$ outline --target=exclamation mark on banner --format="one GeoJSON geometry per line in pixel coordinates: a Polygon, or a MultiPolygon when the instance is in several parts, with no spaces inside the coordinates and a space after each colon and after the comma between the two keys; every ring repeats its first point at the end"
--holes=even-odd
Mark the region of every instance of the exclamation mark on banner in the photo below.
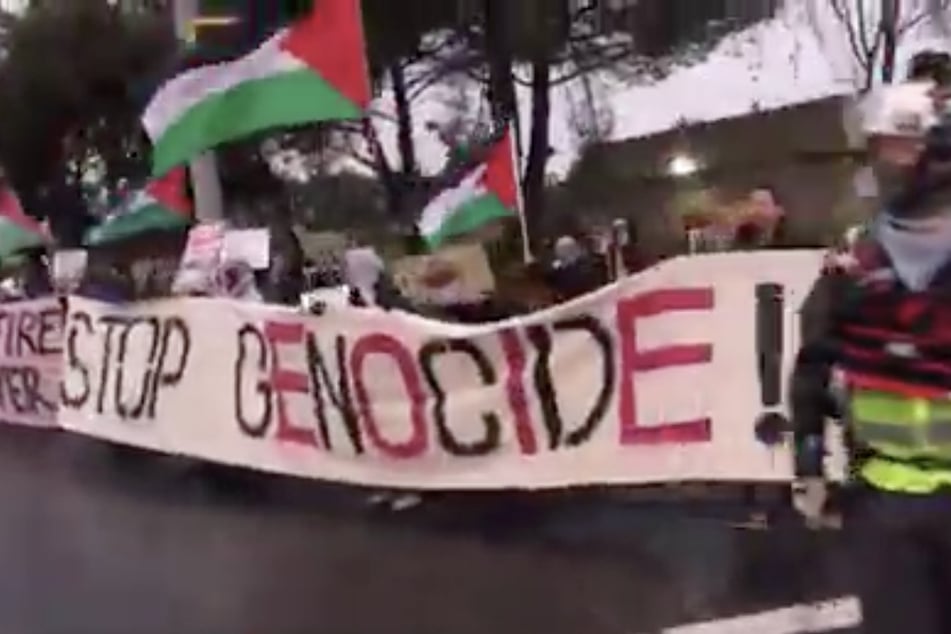
{"type": "Polygon", "coordinates": [[[771,447],[782,442],[784,432],[790,428],[789,422],[783,413],[777,410],[782,404],[783,387],[784,319],[784,288],[780,284],[769,283],[756,286],[756,346],[761,405],[765,411],[757,418],[755,430],[758,440],[771,447]]]}

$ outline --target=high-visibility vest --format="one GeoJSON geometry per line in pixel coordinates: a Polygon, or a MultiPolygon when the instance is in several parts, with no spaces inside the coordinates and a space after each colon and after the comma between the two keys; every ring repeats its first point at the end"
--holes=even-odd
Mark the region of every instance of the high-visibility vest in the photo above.
{"type": "Polygon", "coordinates": [[[930,493],[941,486],[951,486],[951,396],[931,394],[913,394],[857,387],[853,387],[849,396],[849,420],[854,440],[871,451],[871,455],[859,468],[859,476],[876,487],[891,491],[913,493],[930,493]]]}
{"type": "Polygon", "coordinates": [[[834,308],[835,313],[832,337],[837,367],[846,376],[851,437],[860,447],[870,449],[870,456],[859,465],[859,476],[874,486],[896,492],[929,493],[940,487],[951,486],[951,264],[945,266],[937,275],[928,289],[917,291],[905,287],[900,281],[883,248],[869,235],[859,239],[850,251],[856,263],[846,271],[853,283],[834,308]]]}
{"type": "Polygon", "coordinates": [[[855,439],[879,453],[899,459],[925,459],[946,460],[951,467],[951,400],[944,398],[930,398],[870,390],[856,390],[850,396],[850,417],[855,439]]]}

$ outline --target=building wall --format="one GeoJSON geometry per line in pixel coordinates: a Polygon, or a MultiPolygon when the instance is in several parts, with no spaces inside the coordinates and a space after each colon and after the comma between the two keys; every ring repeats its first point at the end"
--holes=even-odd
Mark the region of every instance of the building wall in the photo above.
{"type": "Polygon", "coordinates": [[[785,109],[693,126],[640,139],[596,145],[582,157],[568,181],[562,201],[563,209],[582,216],[624,216],[634,220],[644,240],[661,250],[675,249],[682,236],[681,214],[686,203],[694,204],[705,195],[710,205],[725,204],[745,196],[753,189],[766,187],[772,190],[787,213],[790,233],[800,244],[828,241],[844,225],[862,214],[868,203],[857,198],[853,184],[860,158],[846,125],[851,102],[842,98],[831,98],[785,109]],[[689,154],[699,162],[702,170],[688,178],[674,178],[667,173],[668,162],[675,154],[689,154]]]}

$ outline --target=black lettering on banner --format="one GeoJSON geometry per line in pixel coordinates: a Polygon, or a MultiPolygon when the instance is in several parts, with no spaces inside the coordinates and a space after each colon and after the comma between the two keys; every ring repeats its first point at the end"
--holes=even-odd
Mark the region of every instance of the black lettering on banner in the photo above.
{"type": "Polygon", "coordinates": [[[153,384],[152,375],[159,370],[155,366],[161,338],[161,323],[157,317],[142,317],[130,319],[118,340],[118,347],[116,363],[116,376],[114,390],[115,409],[120,418],[137,420],[142,416],[153,384]],[[140,396],[137,402],[130,407],[121,400],[125,381],[125,363],[129,337],[139,325],[149,326],[151,333],[148,357],[141,380],[140,396]]]}
{"type": "Polygon", "coordinates": [[[435,398],[432,411],[441,445],[450,454],[461,457],[472,457],[485,456],[498,449],[501,436],[501,425],[498,415],[493,412],[485,412],[481,414],[486,430],[485,435],[482,439],[470,444],[460,441],[453,433],[446,421],[446,404],[447,396],[436,375],[435,362],[439,356],[452,353],[467,355],[474,361],[484,385],[494,385],[497,381],[496,373],[485,353],[470,341],[461,339],[447,341],[443,340],[432,341],[423,346],[419,354],[419,362],[424,376],[435,398]]]}
{"type": "Polygon", "coordinates": [[[64,406],[71,409],[81,409],[90,397],[92,391],[89,369],[80,357],[77,347],[77,338],[82,328],[86,335],[92,335],[94,331],[92,318],[85,312],[75,312],[69,316],[70,323],[66,337],[66,374],[75,373],[79,375],[82,387],[78,393],[70,394],[67,387],[69,376],[64,376],[60,386],[61,401],[64,406]]]}
{"type": "Polygon", "coordinates": [[[537,350],[533,376],[545,427],[548,433],[550,449],[555,450],[562,446],[576,447],[590,439],[605,416],[614,389],[615,379],[614,352],[610,334],[596,318],[590,315],[586,315],[557,322],[553,326],[554,332],[584,331],[589,333],[602,353],[602,365],[603,381],[594,405],[583,423],[578,429],[566,434],[551,374],[551,357],[553,349],[552,335],[545,326],[534,326],[527,329],[528,338],[537,350]]]}
{"type": "Polygon", "coordinates": [[[551,336],[547,328],[543,326],[532,326],[527,329],[527,337],[537,351],[533,373],[535,386],[543,414],[543,420],[548,436],[548,445],[550,450],[556,450],[560,445],[563,427],[551,378],[550,369],[550,358],[552,350],[551,336]]]}
{"type": "Polygon", "coordinates": [[[15,413],[23,414],[27,413],[27,408],[21,375],[13,368],[2,368],[0,371],[0,407],[4,410],[8,410],[12,409],[15,413]]]}
{"type": "Polygon", "coordinates": [[[179,384],[183,377],[190,357],[191,346],[190,331],[185,321],[177,316],[164,318],[161,345],[157,355],[156,368],[152,378],[152,384],[151,395],[148,408],[148,418],[155,418],[156,414],[159,390],[162,387],[171,387],[179,384]],[[171,348],[172,338],[176,332],[180,338],[181,354],[174,370],[169,370],[168,360],[168,354],[171,348]]]}
{"type": "Polygon", "coordinates": [[[354,452],[358,455],[363,455],[365,451],[361,428],[349,386],[349,373],[347,367],[347,342],[343,336],[336,337],[335,344],[338,384],[334,387],[330,371],[318,345],[317,338],[311,333],[307,334],[308,369],[314,402],[314,409],[323,445],[328,452],[333,450],[326,408],[331,403],[337,410],[343,422],[354,452]],[[326,391],[326,403],[324,396],[326,391]]]}
{"type": "Polygon", "coordinates": [[[65,321],[65,312],[61,307],[57,307],[45,309],[39,313],[39,331],[37,337],[37,346],[39,354],[44,355],[58,355],[62,353],[61,335],[65,321]]]}
{"type": "MultiPolygon", "coordinates": [[[[96,412],[105,413],[108,395],[111,394],[113,410],[123,419],[155,418],[160,388],[178,384],[183,377],[190,352],[190,334],[184,321],[177,317],[129,317],[114,315],[106,315],[98,318],[98,324],[104,327],[99,382],[96,389],[96,412]],[[149,357],[149,367],[143,377],[141,397],[138,403],[127,405],[120,400],[124,385],[124,365],[127,352],[129,335],[140,325],[147,325],[152,329],[153,337],[149,357]],[[167,358],[173,338],[177,335],[182,352],[173,371],[169,369],[170,365],[167,358]],[[110,392],[110,380],[114,381],[110,392]]],[[[72,332],[68,341],[69,348],[73,345],[72,332]]],[[[84,404],[84,400],[76,406],[84,404]]]]}
{"type": "Polygon", "coordinates": [[[113,340],[115,329],[124,325],[124,319],[119,316],[106,316],[100,317],[99,323],[105,325],[106,329],[101,360],[100,375],[96,408],[97,414],[103,414],[105,407],[105,397],[109,380],[113,346],[113,340]]]}
{"type": "Polygon", "coordinates": [[[40,351],[37,342],[39,333],[40,319],[37,314],[27,311],[23,311],[18,313],[16,342],[16,356],[22,356],[25,354],[35,355],[40,351]]]}
{"type": "Polygon", "coordinates": [[[611,334],[596,317],[585,315],[555,323],[554,328],[555,332],[584,331],[589,333],[601,352],[603,381],[593,407],[581,427],[567,434],[563,443],[570,448],[582,445],[591,438],[604,418],[610,404],[610,399],[615,389],[616,375],[615,358],[611,334]]]}
{"type": "Polygon", "coordinates": [[[760,398],[763,408],[768,410],[759,415],[755,425],[756,438],[768,446],[775,446],[782,442],[782,434],[790,428],[790,423],[784,415],[774,409],[781,405],[783,393],[782,374],[784,347],[784,315],[785,293],[783,285],[772,283],[756,285],[756,335],[757,367],[760,384],[760,398]]]}
{"type": "Polygon", "coordinates": [[[41,391],[42,381],[42,375],[38,368],[26,366],[2,366],[0,370],[0,409],[7,411],[11,410],[18,415],[32,415],[55,412],[55,404],[46,400],[41,391]]]}
{"type": "Polygon", "coordinates": [[[55,412],[56,405],[47,400],[42,393],[42,374],[38,368],[32,367],[26,367],[21,370],[25,387],[29,400],[28,413],[39,413],[41,409],[47,412],[55,412]]]}
{"type": "Polygon", "coordinates": [[[11,314],[4,310],[0,310],[0,328],[2,328],[4,335],[4,342],[3,346],[4,350],[4,356],[9,357],[15,356],[13,349],[13,340],[14,330],[13,321],[11,314]]]}
{"type": "Polygon", "coordinates": [[[242,387],[251,345],[256,345],[258,350],[257,361],[253,362],[260,377],[269,377],[269,348],[263,334],[252,325],[246,324],[238,332],[238,353],[235,366],[234,377],[234,392],[235,408],[238,425],[244,433],[253,438],[261,438],[265,437],[271,424],[272,416],[272,392],[269,378],[260,378],[255,384],[255,393],[260,396],[263,404],[260,417],[255,421],[248,419],[243,403],[242,387]]]}

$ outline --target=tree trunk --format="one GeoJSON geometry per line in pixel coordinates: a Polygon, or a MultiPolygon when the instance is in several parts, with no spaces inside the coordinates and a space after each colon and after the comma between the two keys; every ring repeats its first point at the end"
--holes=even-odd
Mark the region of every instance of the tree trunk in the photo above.
{"type": "Polygon", "coordinates": [[[549,61],[544,53],[539,52],[532,63],[532,124],[530,144],[523,186],[526,219],[528,227],[527,231],[530,244],[533,248],[537,233],[532,231],[532,227],[537,225],[545,209],[545,171],[550,151],[549,142],[549,123],[551,106],[550,97],[551,78],[549,61]]]}
{"type": "Polygon", "coordinates": [[[493,119],[497,121],[516,119],[517,104],[513,72],[512,31],[509,18],[511,12],[508,8],[513,0],[483,0],[485,17],[485,51],[488,59],[489,73],[488,98],[491,106],[493,119]]]}
{"type": "MultiPolygon", "coordinates": [[[[882,81],[888,85],[894,81],[898,35],[897,30],[901,7],[901,0],[881,0],[881,10],[882,20],[881,25],[883,38],[882,81]]],[[[874,66],[874,59],[871,64],[874,66]]]]}
{"type": "Polygon", "coordinates": [[[403,175],[409,177],[413,176],[418,172],[413,137],[413,122],[410,101],[408,96],[404,70],[401,63],[397,61],[389,66],[389,73],[393,88],[395,98],[398,128],[398,145],[402,166],[403,175]]]}
{"type": "Polygon", "coordinates": [[[365,119],[363,125],[363,135],[371,150],[386,197],[386,205],[388,213],[393,217],[397,217],[402,213],[403,205],[403,193],[399,177],[391,167],[378,138],[372,124],[369,119],[365,119]]]}

